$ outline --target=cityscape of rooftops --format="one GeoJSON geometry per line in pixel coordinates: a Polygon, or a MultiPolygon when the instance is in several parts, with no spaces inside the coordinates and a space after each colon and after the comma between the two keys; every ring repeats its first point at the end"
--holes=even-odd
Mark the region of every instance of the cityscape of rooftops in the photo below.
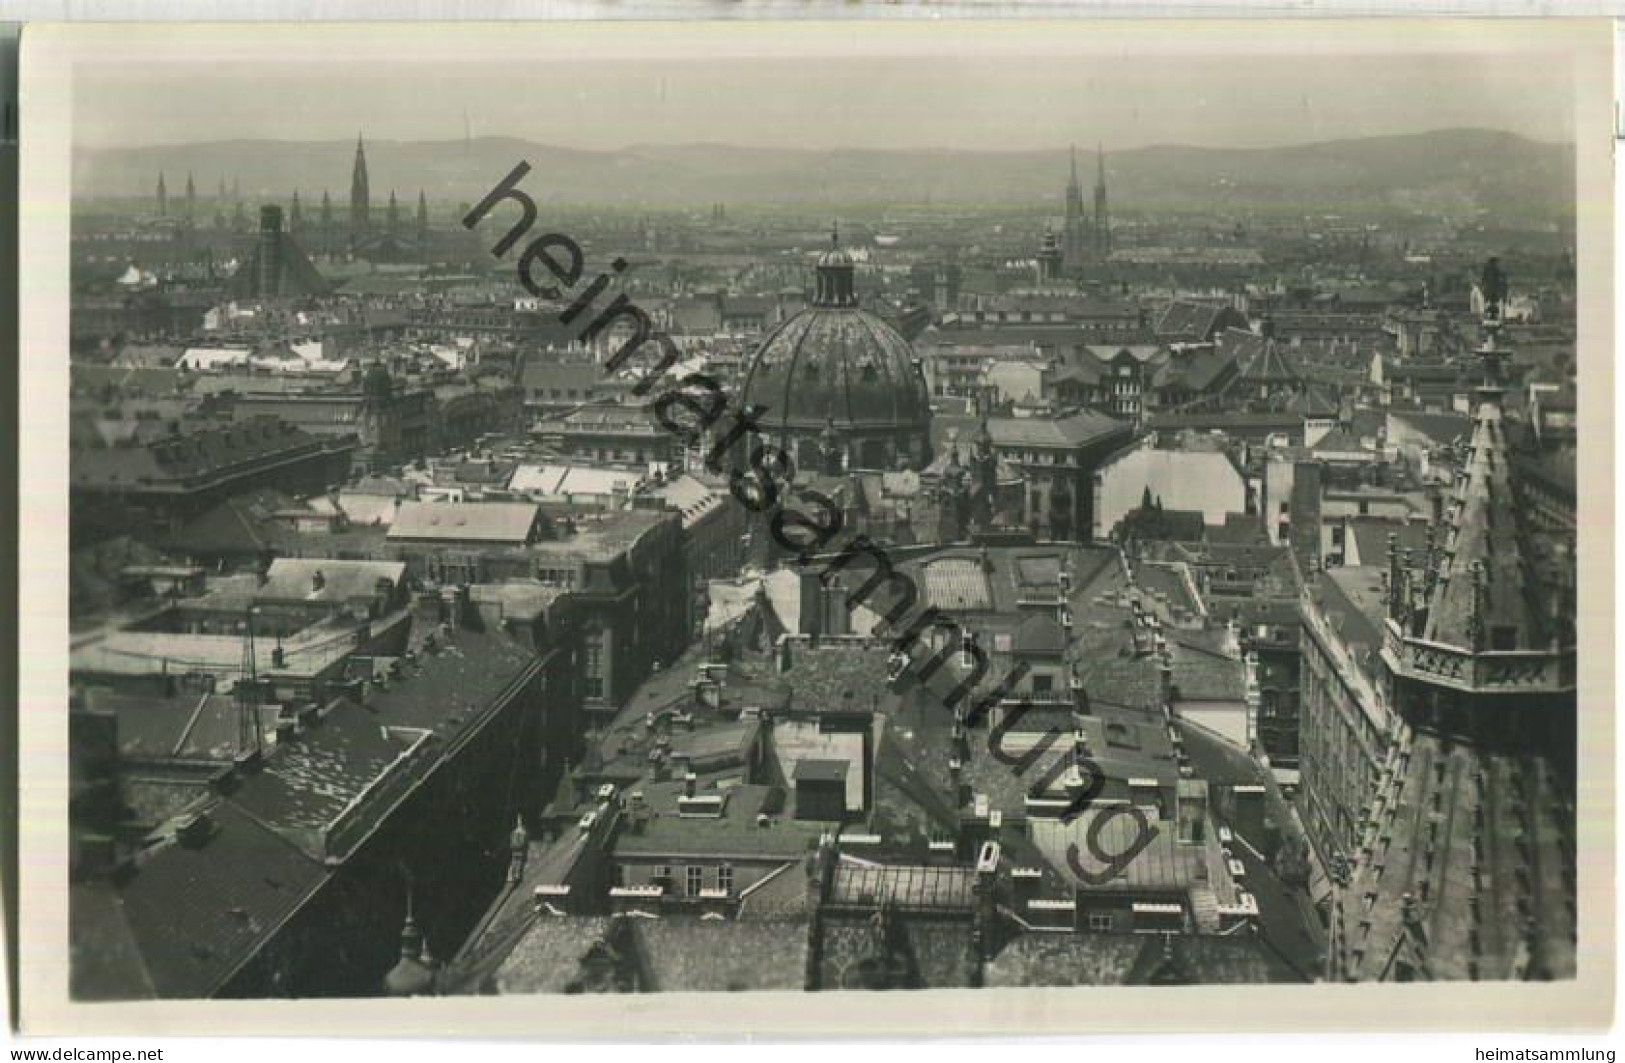
{"type": "Polygon", "coordinates": [[[579,90],[496,101],[501,72],[393,74],[337,94],[318,71],[283,70],[255,93],[253,62],[222,73],[214,117],[183,132],[169,107],[187,77],[102,66],[84,74],[71,245],[71,978],[77,1000],[488,995],[1573,979],[1576,972],[1576,304],[1573,151],[1568,114],[1509,70],[1461,56],[1372,80],[1355,63],[1292,61],[1247,80],[1221,62],[948,64],[851,56],[856,89],[814,62],[645,62],[582,75],[579,90]]]}

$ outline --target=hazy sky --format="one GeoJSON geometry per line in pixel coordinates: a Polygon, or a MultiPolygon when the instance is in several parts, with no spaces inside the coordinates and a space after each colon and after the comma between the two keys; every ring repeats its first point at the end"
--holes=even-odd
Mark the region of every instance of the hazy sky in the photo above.
{"type": "Polygon", "coordinates": [[[1110,150],[1165,143],[1217,146],[1263,146],[1461,126],[1497,128],[1552,142],[1572,140],[1571,83],[1547,65],[1495,55],[1187,56],[1117,54],[1092,57],[974,58],[823,57],[538,61],[433,61],[404,56],[388,64],[318,59],[85,63],[75,67],[74,137],[80,147],[142,146],[243,138],[318,140],[352,137],[361,129],[373,140],[453,140],[472,135],[510,135],[565,147],[608,149],[643,143],[719,142],[772,147],[936,148],[1016,150],[1104,142],[1110,150]]]}

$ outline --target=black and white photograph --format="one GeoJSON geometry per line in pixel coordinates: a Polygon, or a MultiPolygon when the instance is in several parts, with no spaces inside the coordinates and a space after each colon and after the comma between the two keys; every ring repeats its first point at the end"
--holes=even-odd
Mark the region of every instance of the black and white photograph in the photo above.
{"type": "Polygon", "coordinates": [[[54,738],[24,757],[24,805],[60,828],[60,852],[30,864],[65,912],[60,974],[71,1006],[338,998],[452,1007],[481,1000],[685,994],[727,1019],[767,992],[786,1011],[886,992],[925,1008],[939,991],[1146,991],[1133,1006],[1159,1010],[1191,986],[1315,1009],[1353,987],[1409,982],[1419,1023],[1436,991],[1469,1001],[1568,999],[1614,962],[1612,658],[1586,583],[1612,574],[1611,292],[1582,249],[1611,206],[1582,193],[1581,142],[1599,139],[1566,56],[1581,34],[1481,26],[1056,24],[716,25],[79,27],[50,39],[65,96],[58,212],[61,334],[43,385],[23,384],[22,430],[61,436],[53,502],[23,494],[24,530],[53,553],[45,664],[54,738]]]}

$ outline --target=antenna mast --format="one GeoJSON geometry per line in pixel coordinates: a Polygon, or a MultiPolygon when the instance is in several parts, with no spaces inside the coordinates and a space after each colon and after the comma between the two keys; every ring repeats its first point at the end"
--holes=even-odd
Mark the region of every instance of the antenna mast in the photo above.
{"type": "Polygon", "coordinates": [[[239,726],[239,752],[251,752],[257,756],[262,752],[258,715],[259,689],[254,638],[254,617],[258,611],[257,607],[251,607],[246,612],[244,625],[242,673],[234,690],[239,726]]]}

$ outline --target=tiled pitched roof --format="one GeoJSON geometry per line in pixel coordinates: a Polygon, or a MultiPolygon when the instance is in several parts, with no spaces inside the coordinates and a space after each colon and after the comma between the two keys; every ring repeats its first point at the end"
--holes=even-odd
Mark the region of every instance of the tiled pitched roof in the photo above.
{"type": "Polygon", "coordinates": [[[561,916],[535,919],[491,978],[492,987],[502,994],[554,993],[602,990],[602,986],[587,986],[583,973],[584,962],[595,950],[605,952],[612,948],[611,918],[596,916],[561,916]]]}
{"type": "Polygon", "coordinates": [[[319,726],[277,748],[267,757],[261,770],[246,778],[231,798],[232,802],[318,859],[334,855],[329,840],[341,821],[408,748],[408,739],[387,737],[374,716],[343,698],[328,708],[319,726]]]}
{"type": "Polygon", "coordinates": [[[74,489],[130,490],[142,487],[154,488],[165,485],[201,482],[239,470],[254,463],[285,457],[296,452],[320,453],[323,442],[294,425],[269,417],[255,417],[232,426],[201,429],[181,435],[167,436],[141,446],[83,449],[74,455],[70,476],[74,489]]]}
{"type": "Polygon", "coordinates": [[[125,913],[158,997],[196,998],[214,994],[326,880],[325,868],[230,804],[218,804],[208,812],[215,829],[197,849],[173,843],[142,864],[120,893],[125,913]]]}
{"type": "Polygon", "coordinates": [[[804,990],[810,937],[805,920],[742,921],[665,918],[650,920],[629,920],[631,945],[640,971],[639,986],[642,991],[719,992],[804,990]]]}

